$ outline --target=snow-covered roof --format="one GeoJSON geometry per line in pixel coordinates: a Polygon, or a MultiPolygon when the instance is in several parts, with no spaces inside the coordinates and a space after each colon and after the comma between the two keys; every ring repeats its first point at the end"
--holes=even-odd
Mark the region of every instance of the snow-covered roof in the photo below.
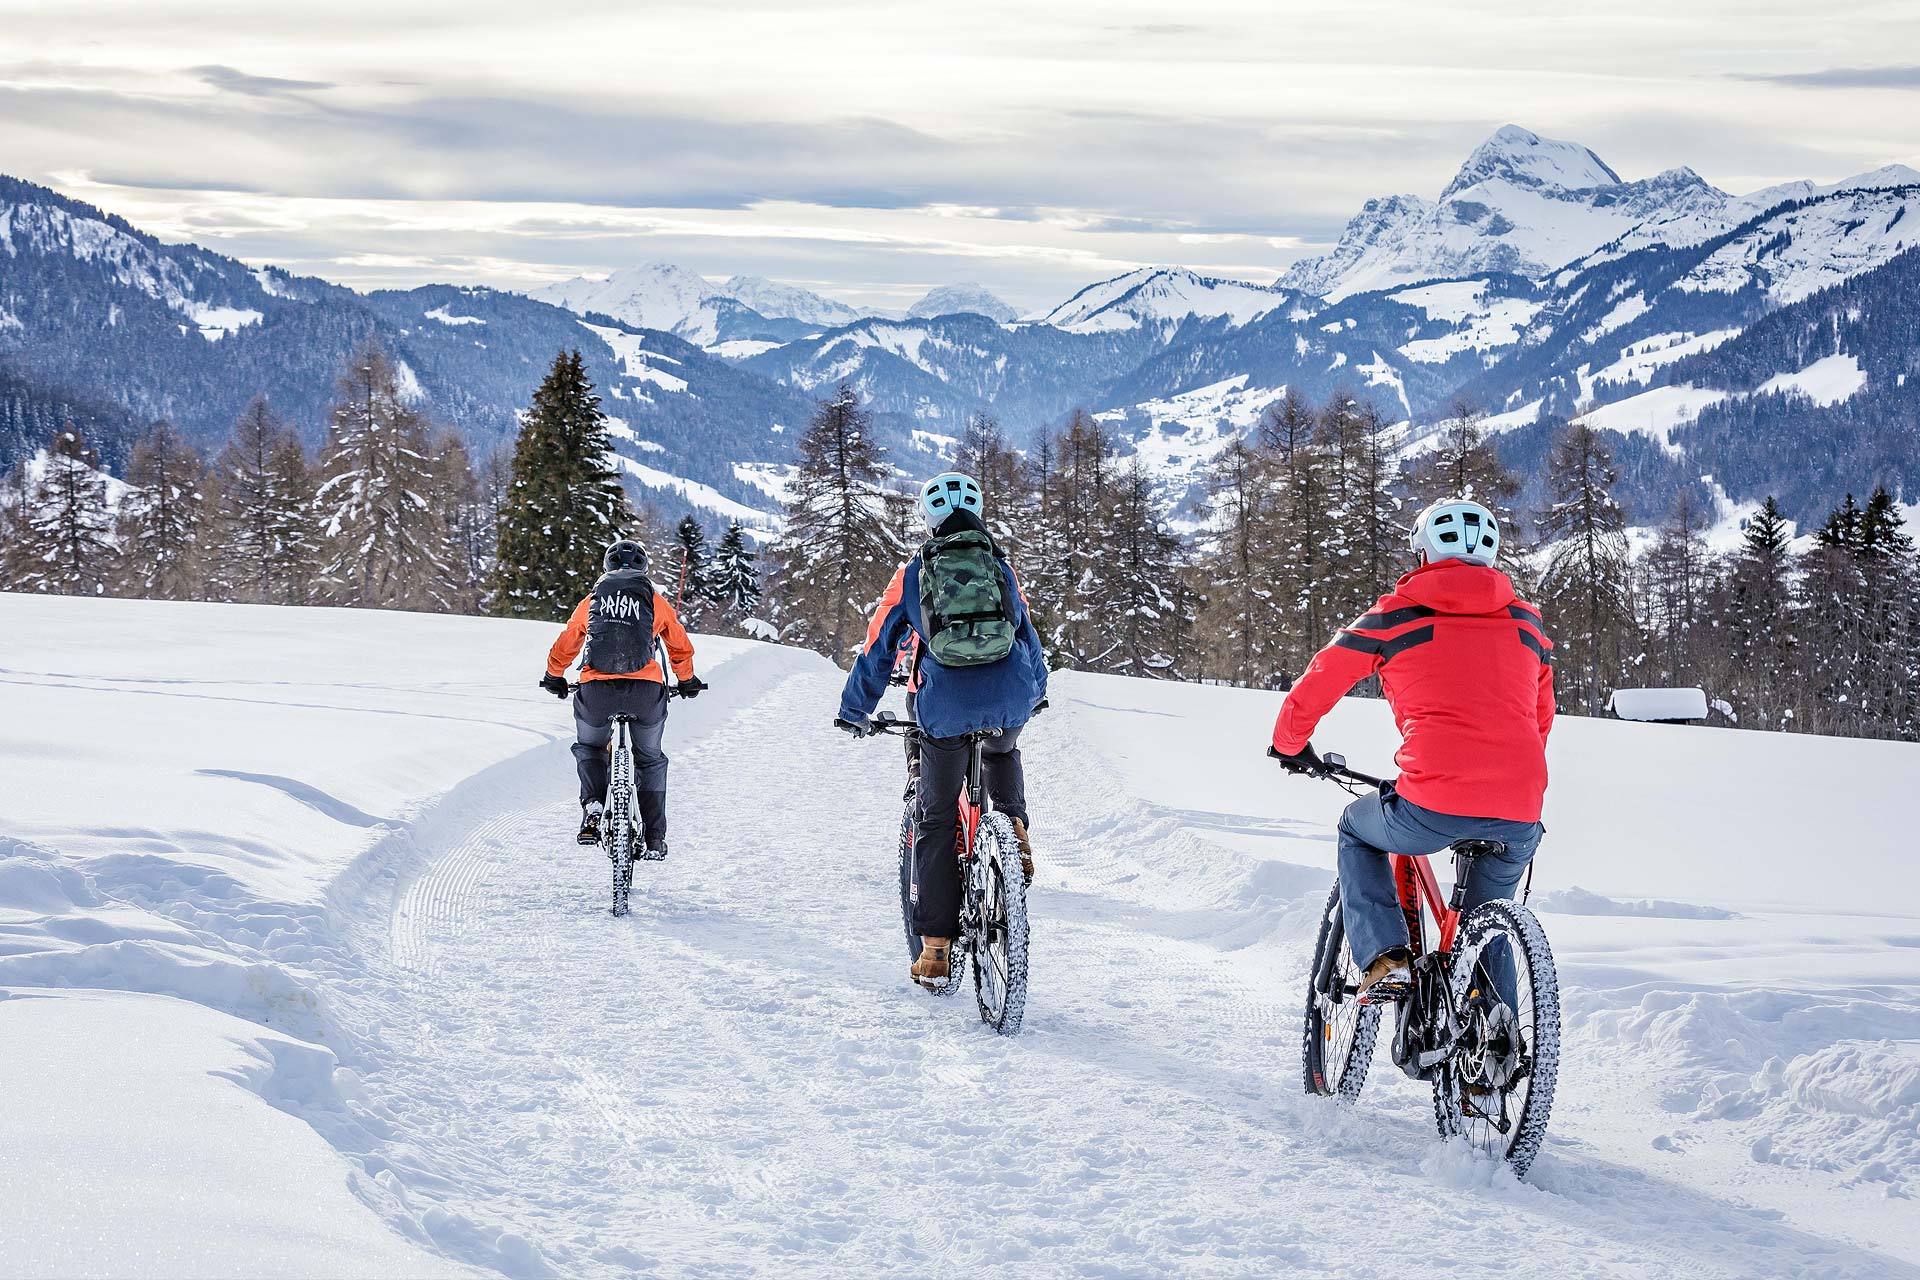
{"type": "Polygon", "coordinates": [[[1674,688],[1623,688],[1615,690],[1609,699],[1608,708],[1616,717],[1625,720],[1657,722],[1703,720],[1708,716],[1708,702],[1704,690],[1694,687],[1674,688]]]}

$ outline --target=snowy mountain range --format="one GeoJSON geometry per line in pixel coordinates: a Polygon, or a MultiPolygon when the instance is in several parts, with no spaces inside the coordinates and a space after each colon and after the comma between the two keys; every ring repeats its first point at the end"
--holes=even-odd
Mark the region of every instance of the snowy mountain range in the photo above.
{"type": "Polygon", "coordinates": [[[1216,450],[1292,387],[1316,399],[1340,391],[1371,399],[1405,427],[1410,450],[1461,396],[1487,409],[1512,462],[1536,470],[1553,425],[1588,404],[1619,438],[1632,508],[1647,517],[1707,473],[1729,500],[1794,492],[1797,517],[1874,482],[1920,494],[1920,451],[1888,445],[1910,429],[1906,372],[1919,372],[1905,328],[1849,325],[1820,350],[1760,342],[1761,321],[1855,283],[1886,297],[1873,316],[1903,315],[1891,284],[1911,277],[1901,257],[1920,245],[1920,173],[1896,164],[1829,185],[1801,181],[1733,197],[1683,167],[1627,181],[1590,149],[1507,125],[1476,148],[1434,201],[1406,194],[1369,201],[1328,254],[1295,264],[1274,283],[1219,278],[1176,266],[1140,268],[1092,285],[1026,320],[979,285],[940,286],[895,319],[786,283],[739,275],[720,284],[669,263],[652,263],[519,294],[444,286],[366,294],[150,238],[119,219],[30,184],[0,178],[0,461],[31,451],[57,418],[72,416],[96,435],[110,464],[133,426],[164,415],[214,441],[249,397],[261,389],[317,439],[340,358],[369,327],[389,342],[431,413],[487,443],[505,437],[554,349],[579,343],[629,439],[638,481],[684,497],[696,486],[709,512],[776,507],[769,471],[789,458],[792,432],[826,385],[850,380],[872,404],[902,467],[930,465],[973,412],[993,412],[1017,437],[1086,407],[1154,465],[1179,495],[1216,450]],[[1771,449],[1736,448],[1728,432],[1687,430],[1703,410],[1800,401],[1846,416],[1849,450],[1820,447],[1793,413],[1753,409],[1783,439],[1771,449]],[[1847,356],[1859,379],[1806,373],[1847,356]]]}

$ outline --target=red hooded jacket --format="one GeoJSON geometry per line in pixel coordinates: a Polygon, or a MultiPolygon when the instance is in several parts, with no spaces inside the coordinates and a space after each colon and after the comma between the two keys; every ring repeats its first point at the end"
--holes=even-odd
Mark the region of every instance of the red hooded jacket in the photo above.
{"type": "Polygon", "coordinates": [[[1319,652],[1285,699],[1274,728],[1273,746],[1285,755],[1300,752],[1325,713],[1358,681],[1377,673],[1400,732],[1398,792],[1422,807],[1459,816],[1538,821],[1547,780],[1545,746],[1555,713],[1550,651],[1538,609],[1518,600],[1510,580],[1497,569],[1450,558],[1427,564],[1402,577],[1393,591],[1319,652]]]}

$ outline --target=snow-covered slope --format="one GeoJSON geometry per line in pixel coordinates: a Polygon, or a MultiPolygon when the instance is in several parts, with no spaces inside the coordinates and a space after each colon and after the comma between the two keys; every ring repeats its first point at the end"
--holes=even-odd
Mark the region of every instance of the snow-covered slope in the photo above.
{"type": "MultiPolygon", "coordinates": [[[[1891,1277],[1920,1266],[1920,1220],[1897,1209],[1920,1189],[1912,1043],[1920,1039],[1919,924],[1901,786],[1920,764],[1917,746],[1573,720],[1555,728],[1548,826],[1533,888],[1560,965],[1568,1046],[1547,1145],[1525,1186],[1435,1141],[1428,1092],[1379,1062],[1358,1105],[1334,1108],[1299,1094],[1299,991],[1331,870],[1338,791],[1278,775],[1260,753],[1277,695],[1063,674],[1024,743],[1037,838],[1032,993],[1022,1036],[1006,1041],[905,984],[894,866],[898,748],[846,742],[828,726],[842,675],[822,659],[769,645],[697,641],[709,695],[671,710],[673,857],[642,869],[632,918],[604,914],[605,860],[574,845],[569,717],[530,681],[554,627],[493,619],[0,596],[0,764],[9,780],[0,868],[0,1259],[21,1274],[924,1274],[931,1268],[1034,1274],[1368,1275],[1405,1250],[1406,1205],[1456,1205],[1421,1218],[1423,1249],[1466,1278],[1537,1275],[1891,1277]],[[902,1194],[932,1168],[969,1212],[902,1217],[902,1194]]],[[[1393,728],[1382,704],[1347,701],[1317,737],[1363,766],[1387,767],[1393,728]]]]}
{"type": "Polygon", "coordinates": [[[977,282],[936,286],[909,307],[906,314],[909,319],[961,313],[981,314],[1000,322],[1011,322],[1017,318],[1018,312],[977,282]]]}
{"type": "Polygon", "coordinates": [[[1171,331],[1190,319],[1224,319],[1242,325],[1297,300],[1294,292],[1276,287],[1203,276],[1181,267],[1140,268],[1088,287],[1038,319],[1043,323],[1072,332],[1091,332],[1148,327],[1171,331]]]}
{"type": "Polygon", "coordinates": [[[1405,283],[1497,273],[1536,276],[1590,252],[1650,219],[1681,220],[1720,213],[1729,198],[1684,167],[1626,183],[1590,150],[1508,124],[1475,149],[1435,203],[1410,195],[1370,200],[1348,225],[1333,252],[1295,264],[1280,281],[1283,285],[1331,299],[1405,283]]]}

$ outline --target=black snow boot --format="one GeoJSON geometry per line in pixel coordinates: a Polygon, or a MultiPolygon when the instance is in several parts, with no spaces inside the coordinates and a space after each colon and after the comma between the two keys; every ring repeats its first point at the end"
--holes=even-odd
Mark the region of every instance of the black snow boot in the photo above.
{"type": "Polygon", "coordinates": [[[664,860],[667,855],[666,824],[666,793],[662,791],[642,791],[636,793],[644,840],[644,848],[640,856],[647,860],[664,860]]]}
{"type": "Polygon", "coordinates": [[[583,806],[583,820],[577,836],[577,843],[584,846],[599,844],[601,821],[604,807],[602,801],[587,801],[583,806]]]}

